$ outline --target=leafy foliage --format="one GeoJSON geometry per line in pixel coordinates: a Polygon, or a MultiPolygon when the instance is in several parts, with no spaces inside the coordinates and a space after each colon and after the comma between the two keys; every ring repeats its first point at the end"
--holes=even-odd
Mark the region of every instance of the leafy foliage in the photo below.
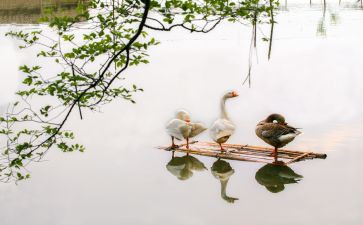
{"type": "Polygon", "coordinates": [[[248,21],[252,24],[263,23],[271,23],[271,13],[278,3],[274,1],[268,2],[256,0],[235,1],[231,0],[165,0],[161,1],[153,0],[91,0],[86,3],[78,6],[78,15],[74,17],[65,16],[61,17],[46,16],[41,20],[48,25],[48,29],[36,29],[29,32],[19,31],[12,31],[6,34],[22,41],[20,48],[33,48],[38,51],[36,56],[43,65],[22,65],[20,70],[24,76],[23,82],[24,86],[17,94],[19,101],[9,105],[7,113],[0,120],[0,138],[1,144],[0,173],[0,180],[5,181],[26,179],[30,176],[26,168],[29,163],[41,160],[51,147],[55,147],[64,152],[85,151],[84,146],[74,142],[74,134],[70,131],[63,129],[72,112],[78,111],[81,120],[85,111],[98,111],[101,106],[119,98],[135,103],[131,95],[142,90],[135,85],[128,86],[121,76],[127,68],[149,63],[148,48],[160,44],[157,40],[149,35],[145,30],[170,31],[175,28],[180,28],[192,32],[208,33],[223,21],[235,22],[248,21]],[[56,73],[51,75],[43,68],[51,65],[56,73]]]}

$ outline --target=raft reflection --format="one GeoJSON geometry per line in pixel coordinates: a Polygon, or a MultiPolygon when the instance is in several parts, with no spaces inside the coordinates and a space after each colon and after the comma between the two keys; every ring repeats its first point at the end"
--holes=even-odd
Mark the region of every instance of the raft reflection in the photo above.
{"type": "Polygon", "coordinates": [[[38,24],[40,19],[51,12],[52,12],[57,16],[68,16],[73,17],[80,13],[78,12],[80,4],[86,5],[89,0],[25,0],[0,0],[0,24],[9,24],[13,23],[20,24],[38,24]]]}
{"type": "Polygon", "coordinates": [[[296,183],[304,177],[296,173],[289,167],[285,165],[280,165],[266,164],[266,165],[259,169],[256,173],[255,178],[258,183],[266,187],[266,189],[272,193],[277,193],[283,191],[285,188],[285,184],[289,184],[296,183]]]}

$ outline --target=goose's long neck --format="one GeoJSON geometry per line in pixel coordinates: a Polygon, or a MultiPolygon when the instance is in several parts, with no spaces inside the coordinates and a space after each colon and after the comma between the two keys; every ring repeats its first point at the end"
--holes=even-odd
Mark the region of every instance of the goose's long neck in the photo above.
{"type": "Polygon", "coordinates": [[[228,114],[227,114],[225,106],[226,100],[227,98],[224,96],[221,100],[221,106],[220,104],[221,110],[221,117],[225,119],[229,120],[228,114]]]}

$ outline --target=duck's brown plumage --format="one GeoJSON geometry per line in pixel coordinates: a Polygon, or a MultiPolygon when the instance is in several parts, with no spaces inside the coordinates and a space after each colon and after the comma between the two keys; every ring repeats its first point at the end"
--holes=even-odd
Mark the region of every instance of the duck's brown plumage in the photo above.
{"type": "Polygon", "coordinates": [[[255,131],[257,136],[267,143],[271,145],[276,148],[280,148],[284,146],[293,140],[296,136],[300,134],[301,132],[297,130],[297,128],[292,127],[288,125],[285,122],[285,120],[283,116],[278,114],[272,114],[258,124],[255,131]]]}

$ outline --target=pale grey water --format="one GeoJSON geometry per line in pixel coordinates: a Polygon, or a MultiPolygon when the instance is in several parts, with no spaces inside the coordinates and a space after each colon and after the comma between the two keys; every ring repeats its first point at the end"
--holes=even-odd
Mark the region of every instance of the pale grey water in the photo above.
{"type": "MultiPolygon", "coordinates": [[[[247,69],[250,27],[224,25],[209,35],[191,35],[186,32],[179,32],[157,35],[162,44],[151,51],[151,64],[128,71],[127,82],[134,82],[144,88],[146,92],[136,95],[137,104],[133,105],[122,101],[117,101],[105,107],[100,114],[87,114],[85,120],[79,121],[76,116],[68,123],[68,127],[76,132],[79,141],[88,147],[85,153],[61,153],[55,150],[48,155],[46,162],[33,164],[31,168],[32,178],[18,185],[0,184],[0,225],[44,224],[67,225],[130,224],[173,224],[177,225],[252,224],[362,224],[363,194],[361,174],[363,157],[363,136],[362,132],[363,112],[363,78],[362,74],[363,44],[363,10],[341,7],[333,3],[327,8],[339,14],[339,22],[335,25],[330,23],[327,9],[326,36],[316,36],[317,25],[322,15],[319,4],[311,8],[306,4],[289,4],[288,11],[279,13],[271,61],[266,60],[267,43],[259,42],[258,47],[259,64],[253,63],[252,89],[241,85],[247,69]],[[304,134],[287,147],[292,149],[311,150],[328,154],[328,159],[299,162],[290,166],[293,170],[304,177],[298,184],[285,184],[285,189],[278,193],[271,193],[254,179],[256,171],[264,165],[252,163],[228,161],[235,172],[230,178],[227,189],[228,195],[239,198],[234,204],[228,203],[220,197],[220,182],[210,173],[214,158],[197,157],[209,170],[195,173],[190,179],[180,181],[165,168],[172,154],[155,149],[156,146],[169,144],[169,138],[164,131],[164,125],[178,107],[188,109],[194,119],[210,125],[219,114],[219,99],[222,93],[230,89],[236,89],[241,96],[227,103],[231,119],[239,127],[229,143],[242,143],[254,145],[266,145],[254,135],[254,125],[271,112],[283,113],[290,124],[303,128],[304,134]]],[[[0,37],[1,50],[0,55],[3,69],[0,87],[0,99],[3,104],[12,99],[11,94],[17,87],[16,69],[19,64],[33,62],[30,53],[21,53],[15,47],[15,41],[0,37]]],[[[2,35],[12,27],[3,25],[0,29],[2,35]]],[[[198,139],[211,140],[206,132],[198,139]]],[[[263,31],[268,35],[268,30],[264,26],[263,31]]]]}

